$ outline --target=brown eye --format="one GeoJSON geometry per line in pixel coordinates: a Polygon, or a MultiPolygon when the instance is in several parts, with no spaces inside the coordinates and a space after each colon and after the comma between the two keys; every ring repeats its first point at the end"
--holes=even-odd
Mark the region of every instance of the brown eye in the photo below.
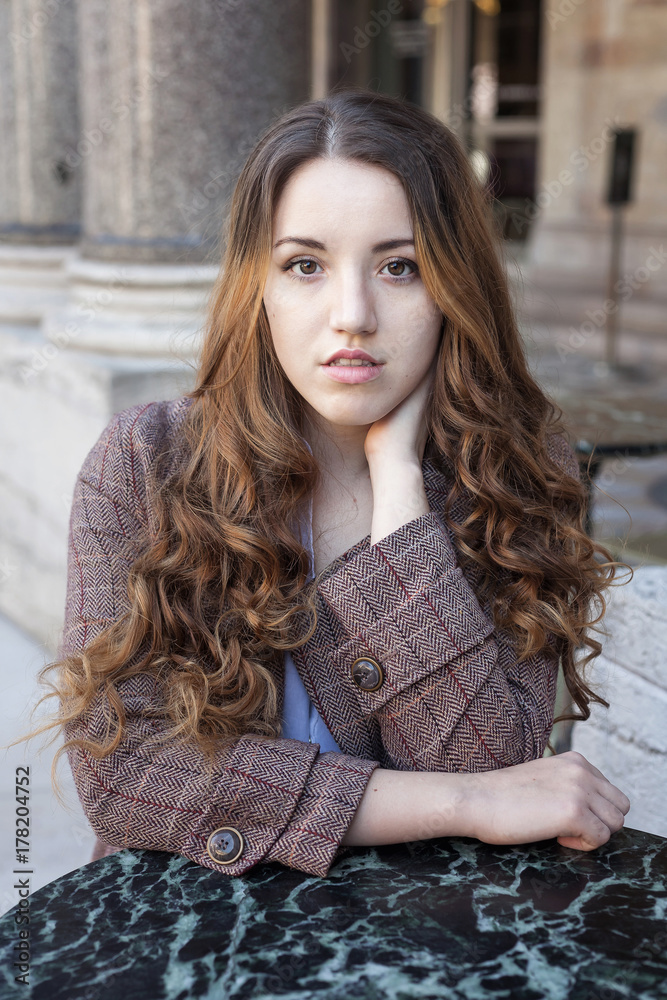
{"type": "Polygon", "coordinates": [[[404,262],[398,261],[393,261],[388,266],[390,273],[394,276],[401,276],[405,270],[405,266],[404,262]]]}
{"type": "Polygon", "coordinates": [[[317,266],[315,261],[309,260],[303,260],[298,263],[301,273],[309,275],[315,273],[315,269],[317,266]]]}
{"type": "Polygon", "coordinates": [[[390,275],[396,277],[406,277],[410,274],[414,273],[415,269],[412,264],[407,261],[400,260],[396,260],[388,263],[385,267],[390,275]]]}

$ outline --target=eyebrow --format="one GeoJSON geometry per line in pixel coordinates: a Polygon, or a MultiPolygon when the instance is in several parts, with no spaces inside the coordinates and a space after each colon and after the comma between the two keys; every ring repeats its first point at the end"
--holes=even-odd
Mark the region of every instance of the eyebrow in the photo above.
{"type": "MultiPolygon", "coordinates": [[[[273,246],[273,250],[285,243],[291,243],[310,248],[314,248],[322,251],[326,251],[326,246],[319,241],[312,238],[304,238],[290,236],[279,239],[273,246]]],[[[395,238],[377,243],[371,248],[373,253],[379,253],[394,249],[408,245],[414,246],[414,240],[411,238],[395,238]]]]}

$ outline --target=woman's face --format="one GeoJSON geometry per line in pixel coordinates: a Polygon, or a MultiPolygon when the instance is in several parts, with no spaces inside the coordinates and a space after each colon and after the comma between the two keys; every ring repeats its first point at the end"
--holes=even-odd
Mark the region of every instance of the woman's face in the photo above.
{"type": "Polygon", "coordinates": [[[424,287],[417,268],[409,206],[400,182],[392,173],[380,167],[342,159],[317,159],[304,164],[289,178],[277,205],[273,222],[272,254],[263,296],[276,354],[289,380],[305,400],[310,418],[316,414],[331,425],[367,426],[390,412],[418,385],[434,361],[439,345],[442,314],[424,287]],[[363,352],[375,365],[330,365],[330,358],[342,350],[363,352]]]}

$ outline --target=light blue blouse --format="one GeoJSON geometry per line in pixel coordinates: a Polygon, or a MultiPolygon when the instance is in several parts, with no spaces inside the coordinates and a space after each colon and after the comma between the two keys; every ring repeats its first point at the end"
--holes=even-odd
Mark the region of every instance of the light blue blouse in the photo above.
{"type": "MultiPolygon", "coordinates": [[[[285,652],[285,676],[282,737],[307,742],[320,744],[320,752],[334,751],[342,752],[310,699],[296,668],[291,653],[285,652]]],[[[308,503],[307,518],[298,522],[302,543],[310,555],[310,566],[309,579],[314,579],[314,557],[312,531],[312,501],[308,503]]]]}

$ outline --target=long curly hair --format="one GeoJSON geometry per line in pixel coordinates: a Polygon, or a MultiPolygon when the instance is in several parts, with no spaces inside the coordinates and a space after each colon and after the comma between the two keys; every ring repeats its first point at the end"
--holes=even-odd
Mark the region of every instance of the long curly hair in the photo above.
{"type": "Polygon", "coordinates": [[[584,670],[602,648],[590,632],[605,614],[605,594],[619,564],[583,531],[586,488],[549,456],[548,435],[563,432],[562,415],[532,377],[524,356],[488,202],[455,135],[431,114],[406,102],[365,91],[346,91],[290,109],[264,132],[242,170],[231,202],[223,264],[212,294],[195,387],[183,429],[184,459],[162,478],[158,463],[150,488],[157,521],[129,572],[127,612],[83,648],[44,668],[60,672],[51,693],[59,698],[58,726],[80,718],[102,690],[114,721],[105,744],[70,740],[100,758],[115,749],[123,738],[125,712],[117,684],[142,671],[163,684],[167,739],[195,740],[206,752],[247,732],[271,738],[280,735],[279,702],[272,662],[310,639],[316,624],[315,581],[308,582],[309,557],[295,530],[293,516],[318,486],[319,469],[303,438],[304,404],[277,361],[262,296],[270,258],[273,214],[285,184],[296,169],[312,160],[335,157],[374,165],[392,173],[403,186],[412,216],[417,261],[425,287],[445,317],[429,411],[427,457],[447,471],[454,484],[441,512],[453,532],[460,564],[476,571],[478,598],[489,602],[496,626],[511,633],[520,659],[544,651],[560,654],[565,683],[580,712],[557,719],[588,719],[590,700],[609,706],[584,680],[584,670]]]}

